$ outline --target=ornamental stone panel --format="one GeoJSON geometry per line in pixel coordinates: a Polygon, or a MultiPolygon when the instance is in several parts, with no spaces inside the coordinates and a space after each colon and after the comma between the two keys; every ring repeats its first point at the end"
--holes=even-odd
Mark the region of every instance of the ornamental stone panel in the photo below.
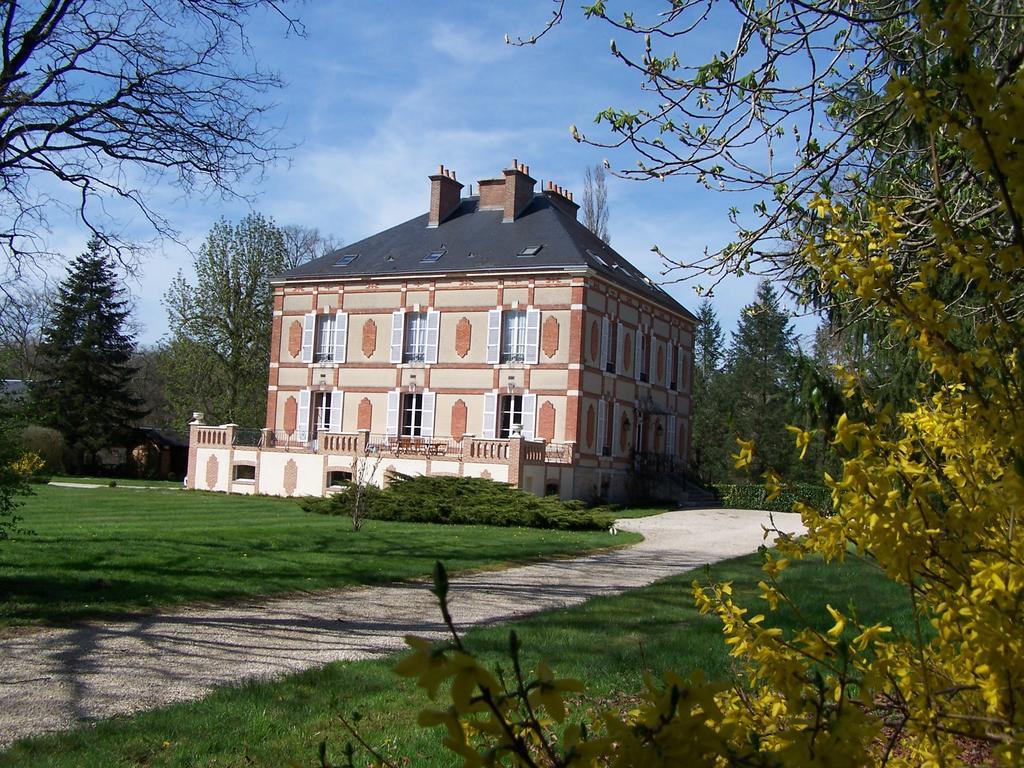
{"type": "Polygon", "coordinates": [[[298,358],[301,352],[302,346],[303,327],[301,322],[297,320],[293,320],[289,326],[288,335],[288,351],[292,358],[298,358]]]}
{"type": "Polygon", "coordinates": [[[212,490],[216,487],[219,471],[219,463],[216,455],[210,455],[206,463],[205,478],[208,490],[212,490]]]}
{"type": "Polygon", "coordinates": [[[363,323],[362,332],[361,349],[364,357],[370,358],[375,354],[377,343],[377,327],[374,319],[368,319],[363,323]]]}
{"type": "Polygon", "coordinates": [[[549,315],[546,319],[543,325],[542,334],[541,347],[546,357],[553,358],[557,354],[559,346],[559,324],[557,318],[549,315]]]}
{"type": "Polygon", "coordinates": [[[289,496],[293,494],[297,488],[298,472],[297,464],[294,459],[289,459],[284,467],[283,476],[283,485],[284,489],[289,496]]]}
{"type": "Polygon", "coordinates": [[[595,413],[593,403],[587,406],[586,423],[586,442],[588,447],[594,446],[595,436],[595,430],[596,426],[595,421],[595,413]]]}
{"type": "Polygon", "coordinates": [[[465,358],[471,349],[472,329],[472,325],[468,318],[464,316],[457,323],[455,331],[455,350],[457,355],[461,358],[465,358]]]}
{"type": "Polygon", "coordinates": [[[295,396],[289,396],[286,400],[284,406],[284,417],[283,424],[284,430],[287,434],[291,434],[296,431],[297,423],[297,402],[295,396]]]}
{"type": "Polygon", "coordinates": [[[600,328],[598,321],[596,320],[592,322],[590,336],[590,358],[595,361],[599,360],[600,328]]]}
{"type": "Polygon", "coordinates": [[[545,401],[539,410],[538,419],[538,428],[537,433],[540,438],[550,441],[554,440],[556,413],[554,405],[549,401],[545,401]]]}
{"type": "Polygon", "coordinates": [[[451,411],[451,434],[454,439],[460,439],[466,434],[467,416],[467,407],[465,403],[462,399],[457,399],[453,405],[451,411]]]}
{"type": "Polygon", "coordinates": [[[624,373],[629,373],[633,365],[633,336],[628,330],[623,335],[622,356],[621,365],[624,373]]]}
{"type": "Polygon", "coordinates": [[[359,403],[357,413],[357,430],[372,430],[372,402],[364,396],[359,403]]]}
{"type": "Polygon", "coordinates": [[[659,345],[657,350],[656,361],[656,379],[658,383],[663,382],[665,377],[665,361],[664,346],[659,345]]]}

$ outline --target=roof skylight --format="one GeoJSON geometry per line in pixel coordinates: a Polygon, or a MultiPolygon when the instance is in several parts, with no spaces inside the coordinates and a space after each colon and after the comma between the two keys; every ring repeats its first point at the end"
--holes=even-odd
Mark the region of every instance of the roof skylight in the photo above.
{"type": "Polygon", "coordinates": [[[357,259],[359,254],[346,254],[339,257],[335,263],[335,267],[342,267],[347,266],[357,259]]]}
{"type": "Polygon", "coordinates": [[[532,257],[537,255],[542,249],[544,245],[532,245],[524,248],[517,256],[524,257],[532,257]]]}
{"type": "Polygon", "coordinates": [[[599,255],[593,251],[587,248],[587,253],[598,262],[603,266],[608,267],[608,263],[599,255]]]}
{"type": "Polygon", "coordinates": [[[438,261],[441,257],[445,255],[446,251],[444,249],[432,251],[424,256],[421,260],[421,263],[433,263],[438,261]]]}

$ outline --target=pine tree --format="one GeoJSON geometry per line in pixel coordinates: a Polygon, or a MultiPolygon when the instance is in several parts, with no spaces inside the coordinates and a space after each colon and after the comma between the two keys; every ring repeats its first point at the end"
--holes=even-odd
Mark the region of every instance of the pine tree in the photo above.
{"type": "Polygon", "coordinates": [[[131,392],[131,381],[136,371],[130,362],[134,351],[134,337],[125,327],[130,311],[129,304],[122,296],[111,257],[97,237],[88,242],[87,251],[72,262],[58,290],[50,316],[43,329],[36,380],[32,385],[32,409],[38,421],[61,432],[71,452],[73,465],[92,464],[97,451],[115,441],[135,421],[144,415],[140,400],[131,392]]]}
{"type": "Polygon", "coordinates": [[[722,395],[723,381],[724,336],[710,299],[704,299],[698,309],[694,336],[695,356],[693,385],[692,438],[694,471],[704,483],[722,482],[730,476],[731,461],[729,456],[734,450],[734,440],[728,427],[728,410],[722,395]]]}
{"type": "Polygon", "coordinates": [[[792,417],[793,368],[796,358],[795,337],[788,317],[781,307],[779,295],[768,281],[759,284],[753,303],[744,307],[727,356],[727,398],[731,405],[733,429],[738,437],[756,442],[756,453],[750,470],[755,477],[770,467],[785,476],[794,459],[792,441],[785,427],[792,417]]]}

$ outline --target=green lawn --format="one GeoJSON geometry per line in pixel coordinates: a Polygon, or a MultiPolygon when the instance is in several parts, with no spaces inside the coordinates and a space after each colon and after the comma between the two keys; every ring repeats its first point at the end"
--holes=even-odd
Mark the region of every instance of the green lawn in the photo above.
{"type": "Polygon", "coordinates": [[[635,542],[640,538],[633,534],[611,538],[606,532],[568,532],[513,528],[432,525],[368,521],[362,531],[353,533],[348,519],[303,513],[295,500],[166,490],[78,489],[38,486],[22,508],[23,524],[34,535],[17,535],[0,548],[0,627],[27,624],[62,624],[86,618],[109,617],[176,604],[358,584],[378,583],[428,575],[438,557],[457,570],[635,542]]]}
{"type": "MultiPolygon", "coordinates": [[[[0,766],[38,765],[75,767],[144,766],[158,768],[202,766],[281,766],[291,759],[304,766],[316,765],[317,744],[327,738],[330,762],[341,765],[345,734],[334,715],[360,711],[363,735],[395,757],[407,755],[414,766],[453,766],[459,764],[439,747],[444,730],[422,730],[415,726],[416,714],[428,701],[412,683],[391,674],[392,660],[337,663],[277,682],[222,689],[203,700],[102,723],[94,728],[21,742],[0,756],[0,766]]],[[[697,614],[690,596],[690,582],[705,575],[700,570],[618,597],[596,599],[581,607],[548,613],[513,624],[525,648],[524,656],[531,665],[542,652],[558,674],[585,678],[593,695],[605,703],[623,702],[622,693],[639,689],[645,667],[656,675],[670,669],[686,672],[702,668],[712,679],[728,675],[728,663],[717,619],[697,614]]],[[[904,591],[874,571],[856,562],[838,568],[809,562],[792,564],[783,582],[823,630],[833,624],[823,607],[826,602],[842,607],[854,603],[864,622],[884,620],[905,634],[910,632],[910,610],[904,591]]],[[[757,555],[714,565],[711,578],[734,581],[734,593],[748,605],[755,605],[756,582],[762,577],[757,555]]],[[[492,661],[502,660],[510,625],[472,631],[466,637],[471,648],[492,661]]],[[[778,625],[792,626],[784,615],[778,625]]]]}

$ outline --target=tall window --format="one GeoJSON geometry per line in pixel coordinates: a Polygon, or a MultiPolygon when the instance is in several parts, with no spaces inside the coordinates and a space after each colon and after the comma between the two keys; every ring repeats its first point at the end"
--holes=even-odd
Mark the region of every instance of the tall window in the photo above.
{"type": "Polygon", "coordinates": [[[645,382],[649,381],[650,361],[650,343],[648,337],[638,331],[637,335],[639,340],[640,352],[640,363],[641,367],[639,376],[640,380],[645,382]]]}
{"type": "Polygon", "coordinates": [[[526,311],[507,311],[502,314],[503,327],[502,332],[502,362],[524,362],[526,354],[527,335],[526,324],[526,311]]]}
{"type": "Polygon", "coordinates": [[[614,416],[616,409],[613,404],[609,403],[608,408],[609,414],[605,421],[605,433],[602,448],[602,456],[612,456],[612,447],[614,436],[614,416]]]}
{"type": "Polygon", "coordinates": [[[423,395],[419,393],[405,393],[402,400],[401,424],[400,435],[410,437],[418,437],[422,435],[423,427],[423,395]]]}
{"type": "Polygon", "coordinates": [[[638,414],[635,417],[634,449],[637,453],[641,453],[645,451],[646,447],[644,442],[645,438],[647,416],[638,414]]]}
{"type": "Polygon", "coordinates": [[[332,362],[334,358],[334,353],[336,322],[336,314],[317,315],[316,338],[316,344],[314,352],[314,362],[332,362]]]}
{"type": "Polygon", "coordinates": [[[328,432],[330,428],[332,411],[332,392],[316,392],[314,395],[314,426],[313,431],[310,437],[314,437],[321,432],[328,432]]]}
{"type": "Polygon", "coordinates": [[[608,349],[605,370],[610,373],[615,373],[616,369],[617,341],[617,335],[618,323],[609,323],[609,332],[608,349]]]}
{"type": "Polygon", "coordinates": [[[427,343],[427,312],[412,312],[406,314],[405,345],[403,357],[403,362],[423,362],[425,359],[427,343]]]}
{"type": "Polygon", "coordinates": [[[501,397],[500,422],[500,427],[498,437],[503,438],[509,438],[512,436],[513,426],[517,425],[521,428],[523,424],[523,395],[506,395],[501,397]]]}

